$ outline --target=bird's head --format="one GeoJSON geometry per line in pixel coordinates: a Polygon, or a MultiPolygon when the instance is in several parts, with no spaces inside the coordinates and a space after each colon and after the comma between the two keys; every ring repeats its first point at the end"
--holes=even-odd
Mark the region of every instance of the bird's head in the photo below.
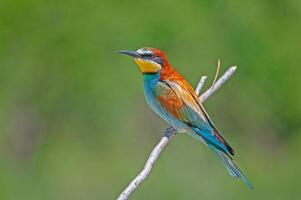
{"type": "Polygon", "coordinates": [[[136,51],[132,51],[128,50],[117,51],[117,53],[119,53],[127,55],[133,57],[135,61],[142,73],[156,73],[160,72],[163,67],[167,65],[168,65],[168,61],[166,55],[160,50],[154,48],[144,47],[145,48],[141,48],[136,51]]]}

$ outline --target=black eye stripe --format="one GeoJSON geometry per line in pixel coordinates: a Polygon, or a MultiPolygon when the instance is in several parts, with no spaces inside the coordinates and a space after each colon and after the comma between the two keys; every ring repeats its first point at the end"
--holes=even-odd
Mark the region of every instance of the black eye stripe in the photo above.
{"type": "Polygon", "coordinates": [[[163,64],[163,61],[160,57],[156,56],[157,57],[153,57],[152,60],[159,64],[163,64]]]}
{"type": "Polygon", "coordinates": [[[140,57],[151,60],[159,64],[163,64],[164,63],[162,59],[158,56],[154,55],[150,52],[144,52],[139,54],[142,56],[140,57]]]}
{"type": "Polygon", "coordinates": [[[147,57],[151,57],[153,55],[150,53],[145,53],[143,54],[142,55],[142,56],[147,57]]]}

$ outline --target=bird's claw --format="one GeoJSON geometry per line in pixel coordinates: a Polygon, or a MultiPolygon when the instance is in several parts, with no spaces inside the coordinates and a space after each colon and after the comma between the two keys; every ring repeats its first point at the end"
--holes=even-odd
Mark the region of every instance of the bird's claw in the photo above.
{"type": "Polygon", "coordinates": [[[177,130],[172,127],[167,128],[164,132],[164,136],[168,138],[169,138],[175,134],[176,134],[176,132],[177,130]]]}

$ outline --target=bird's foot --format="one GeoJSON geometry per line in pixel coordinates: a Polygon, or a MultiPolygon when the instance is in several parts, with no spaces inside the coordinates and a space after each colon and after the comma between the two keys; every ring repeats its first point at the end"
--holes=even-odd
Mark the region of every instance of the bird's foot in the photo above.
{"type": "Polygon", "coordinates": [[[168,139],[172,137],[172,136],[176,134],[177,130],[172,127],[167,128],[164,132],[164,136],[168,138],[168,139]]]}

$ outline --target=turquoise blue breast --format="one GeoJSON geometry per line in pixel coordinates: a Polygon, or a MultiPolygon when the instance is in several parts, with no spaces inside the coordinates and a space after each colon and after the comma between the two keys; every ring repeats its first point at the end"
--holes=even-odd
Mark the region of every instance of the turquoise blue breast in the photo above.
{"type": "Polygon", "coordinates": [[[144,74],[144,93],[146,100],[148,104],[154,111],[157,114],[164,120],[176,129],[182,132],[184,128],[186,130],[188,127],[182,122],[171,115],[160,103],[157,99],[155,92],[156,87],[160,78],[160,74],[158,73],[154,73],[156,74],[144,74]]]}

